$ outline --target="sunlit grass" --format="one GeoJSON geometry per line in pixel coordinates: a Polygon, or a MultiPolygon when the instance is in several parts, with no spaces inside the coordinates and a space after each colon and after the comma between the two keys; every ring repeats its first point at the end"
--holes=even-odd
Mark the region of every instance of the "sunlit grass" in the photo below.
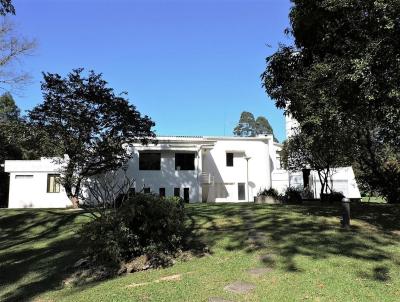
{"type": "Polygon", "coordinates": [[[209,297],[219,297],[234,301],[400,301],[400,234],[400,207],[379,204],[352,206],[352,230],[342,230],[339,223],[340,207],[330,206],[274,206],[247,204],[200,204],[187,206],[187,223],[194,231],[194,237],[210,246],[210,255],[179,262],[168,268],[141,272],[79,287],[61,287],[62,281],[68,274],[69,268],[81,255],[82,248],[74,232],[88,219],[82,212],[35,210],[15,211],[5,210],[0,212],[1,243],[0,260],[0,300],[14,300],[18,301],[38,298],[43,301],[207,301],[209,297]],[[238,280],[254,283],[257,289],[247,294],[236,294],[225,292],[224,286],[238,280]],[[252,247],[249,242],[249,233],[255,229],[263,234],[264,247],[252,247]],[[261,277],[251,277],[245,270],[256,267],[269,267],[273,270],[261,277]],[[262,255],[268,255],[267,260],[260,261],[262,255]]]}

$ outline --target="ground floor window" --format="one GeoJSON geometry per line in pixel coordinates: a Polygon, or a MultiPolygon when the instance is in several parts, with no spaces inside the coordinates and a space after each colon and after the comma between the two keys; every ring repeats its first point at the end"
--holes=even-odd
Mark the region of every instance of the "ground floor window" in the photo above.
{"type": "Polygon", "coordinates": [[[174,188],[174,196],[176,197],[180,197],[180,188],[174,188]]]}
{"type": "Polygon", "coordinates": [[[144,187],[143,192],[146,194],[150,194],[151,191],[149,187],[145,188],[144,187]]]}
{"type": "Polygon", "coordinates": [[[245,183],[238,183],[238,200],[245,200],[245,183]]]}
{"type": "Polygon", "coordinates": [[[58,174],[48,174],[47,179],[47,193],[59,193],[60,191],[60,175],[58,174]]]}
{"type": "Polygon", "coordinates": [[[165,188],[159,188],[159,196],[161,197],[165,197],[165,188]]]}

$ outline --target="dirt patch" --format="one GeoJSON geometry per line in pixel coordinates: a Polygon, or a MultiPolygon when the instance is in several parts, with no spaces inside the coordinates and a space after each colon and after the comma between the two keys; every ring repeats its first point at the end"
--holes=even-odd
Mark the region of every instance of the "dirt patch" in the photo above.
{"type": "Polygon", "coordinates": [[[166,282],[174,282],[180,281],[182,280],[182,276],[185,275],[191,274],[194,272],[186,272],[188,273],[180,274],[176,274],[162,277],[158,279],[148,282],[138,283],[134,283],[127,286],[127,288],[133,288],[147,285],[155,283],[166,282]]]}

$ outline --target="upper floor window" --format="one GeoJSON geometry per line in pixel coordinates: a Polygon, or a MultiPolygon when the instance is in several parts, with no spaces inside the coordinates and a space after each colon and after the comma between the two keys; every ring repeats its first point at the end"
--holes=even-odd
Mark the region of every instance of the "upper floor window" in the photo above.
{"type": "Polygon", "coordinates": [[[161,168],[161,153],[139,152],[139,170],[160,170],[161,168]]]}
{"type": "Polygon", "coordinates": [[[175,170],[195,170],[195,154],[193,153],[175,153],[175,170]]]}
{"type": "Polygon", "coordinates": [[[233,153],[226,153],[226,166],[231,167],[233,167],[233,163],[234,155],[233,153]]]}
{"type": "Polygon", "coordinates": [[[60,191],[60,175],[58,174],[48,174],[47,179],[47,193],[59,193],[60,191]]]}

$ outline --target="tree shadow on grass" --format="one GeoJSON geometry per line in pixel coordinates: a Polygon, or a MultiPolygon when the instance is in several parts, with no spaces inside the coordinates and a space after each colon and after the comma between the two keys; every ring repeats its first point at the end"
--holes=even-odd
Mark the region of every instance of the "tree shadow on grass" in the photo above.
{"type": "MultiPolygon", "coordinates": [[[[355,260],[359,260],[377,264],[382,269],[384,261],[391,261],[399,266],[394,256],[385,247],[396,245],[400,242],[399,237],[394,236],[390,231],[400,229],[398,218],[399,208],[395,207],[355,205],[352,209],[352,217],[363,223],[352,226],[350,230],[345,230],[340,227],[340,219],[341,210],[340,205],[321,206],[261,205],[250,204],[236,205],[223,204],[219,205],[200,206],[193,208],[189,214],[194,225],[199,230],[206,227],[208,231],[203,236],[203,240],[209,245],[211,250],[223,240],[227,243],[222,247],[229,251],[245,251],[250,253],[259,251],[277,253],[282,265],[289,272],[299,272],[303,269],[298,267],[295,260],[297,256],[305,256],[314,259],[325,259],[336,256],[340,256],[355,260]],[[266,246],[249,246],[249,233],[253,231],[261,232],[266,235],[266,246]],[[242,223],[224,224],[218,224],[222,216],[233,221],[242,221],[242,223]]],[[[373,274],[380,276],[379,272],[373,274]]]]}
{"type": "Polygon", "coordinates": [[[73,263],[80,258],[82,248],[79,244],[77,236],[73,233],[77,228],[77,223],[83,218],[84,214],[80,212],[48,210],[13,211],[12,215],[7,214],[7,210],[3,210],[0,220],[0,227],[2,231],[0,245],[0,301],[25,301],[30,300],[39,294],[49,290],[60,287],[65,276],[73,263]]]}

